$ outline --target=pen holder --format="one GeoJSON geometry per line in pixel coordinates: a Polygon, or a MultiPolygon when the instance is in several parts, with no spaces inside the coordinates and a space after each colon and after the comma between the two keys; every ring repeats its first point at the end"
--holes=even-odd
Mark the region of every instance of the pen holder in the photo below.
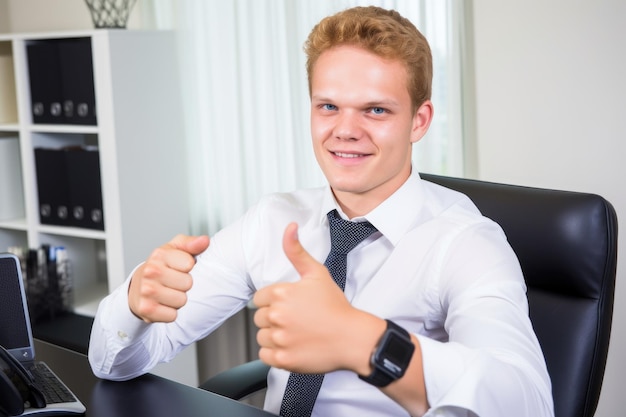
{"type": "Polygon", "coordinates": [[[74,291],[67,252],[64,247],[49,247],[45,245],[36,250],[30,250],[26,261],[25,286],[31,321],[36,323],[56,317],[62,313],[72,311],[74,291]]]}

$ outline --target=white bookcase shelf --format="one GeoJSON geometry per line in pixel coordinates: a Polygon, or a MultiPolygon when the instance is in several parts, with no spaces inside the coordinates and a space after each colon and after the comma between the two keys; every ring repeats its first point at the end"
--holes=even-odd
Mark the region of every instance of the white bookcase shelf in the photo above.
{"type": "MultiPolygon", "coordinates": [[[[121,284],[135,266],[148,256],[151,250],[172,238],[175,234],[188,232],[188,219],[185,156],[174,33],[166,31],[98,30],[90,31],[0,35],[0,141],[11,138],[19,141],[21,171],[14,176],[21,181],[24,213],[14,218],[0,218],[0,252],[12,247],[36,248],[43,244],[65,247],[68,252],[75,289],[75,310],[81,314],[94,315],[98,302],[110,291],[121,284]],[[47,40],[85,38],[91,40],[97,119],[97,126],[64,124],[34,124],[32,115],[27,47],[31,43],[47,40]],[[100,230],[42,224],[40,219],[34,148],[66,145],[89,145],[98,147],[105,230],[100,230]]],[[[14,198],[0,188],[0,199],[14,198]]],[[[184,382],[191,384],[197,383],[192,379],[184,382]]]]}

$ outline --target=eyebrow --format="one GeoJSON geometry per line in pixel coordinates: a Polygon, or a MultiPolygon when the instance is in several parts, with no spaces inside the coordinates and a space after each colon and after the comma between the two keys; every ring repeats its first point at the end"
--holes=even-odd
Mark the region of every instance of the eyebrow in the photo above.
{"type": "MultiPolygon", "coordinates": [[[[388,99],[382,99],[380,100],[374,100],[363,103],[363,106],[368,108],[373,107],[396,107],[400,105],[397,101],[388,99]]],[[[333,103],[337,101],[325,96],[319,96],[321,95],[315,96],[315,95],[311,97],[311,101],[320,102],[326,102],[333,103]]]]}
{"type": "Polygon", "coordinates": [[[365,103],[366,108],[367,107],[395,107],[399,105],[395,100],[379,100],[377,101],[373,101],[365,103]]]}

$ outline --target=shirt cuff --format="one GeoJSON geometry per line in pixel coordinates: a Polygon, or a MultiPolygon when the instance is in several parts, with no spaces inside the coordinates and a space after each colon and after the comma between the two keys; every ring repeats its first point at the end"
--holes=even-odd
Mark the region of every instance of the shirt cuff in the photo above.
{"type": "Polygon", "coordinates": [[[455,405],[459,404],[455,401],[450,401],[449,394],[453,389],[455,384],[458,384],[460,377],[465,373],[468,361],[474,353],[471,351],[456,343],[452,342],[443,343],[426,337],[421,335],[416,335],[419,341],[422,355],[423,368],[426,391],[428,402],[431,408],[437,408],[442,406],[455,405]]]}
{"type": "Polygon", "coordinates": [[[100,314],[102,328],[109,334],[109,340],[121,347],[127,346],[133,343],[145,333],[149,326],[149,324],[135,316],[130,309],[128,299],[128,290],[130,282],[130,277],[118,288],[108,296],[109,300],[104,304],[102,314],[100,314]]]}

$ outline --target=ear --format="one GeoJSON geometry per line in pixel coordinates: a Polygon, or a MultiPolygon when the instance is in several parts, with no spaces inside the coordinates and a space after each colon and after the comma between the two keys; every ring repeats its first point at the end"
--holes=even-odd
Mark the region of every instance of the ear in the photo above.
{"type": "Polygon", "coordinates": [[[411,135],[411,142],[414,143],[418,142],[426,133],[428,130],[433,117],[434,112],[434,108],[432,103],[430,100],[426,100],[417,108],[413,117],[413,123],[411,135]]]}

